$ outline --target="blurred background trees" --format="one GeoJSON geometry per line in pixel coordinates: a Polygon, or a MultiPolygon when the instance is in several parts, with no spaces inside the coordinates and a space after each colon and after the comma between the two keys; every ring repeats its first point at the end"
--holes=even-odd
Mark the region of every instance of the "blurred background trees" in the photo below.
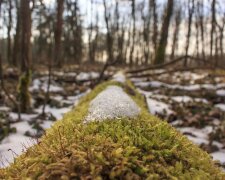
{"type": "Polygon", "coordinates": [[[109,0],[41,0],[1,0],[1,9],[0,33],[1,51],[3,62],[11,66],[20,68],[22,73],[26,69],[32,68],[37,64],[48,64],[50,60],[54,66],[60,67],[68,64],[97,63],[101,63],[107,60],[112,61],[116,59],[118,64],[128,65],[135,68],[139,65],[154,64],[160,64],[171,61],[176,58],[184,56],[184,66],[188,66],[191,57],[198,57],[199,61],[195,63],[203,65],[205,61],[215,65],[224,64],[224,54],[223,50],[224,42],[225,11],[224,0],[200,0],[196,1],[192,0],[109,0]]]}

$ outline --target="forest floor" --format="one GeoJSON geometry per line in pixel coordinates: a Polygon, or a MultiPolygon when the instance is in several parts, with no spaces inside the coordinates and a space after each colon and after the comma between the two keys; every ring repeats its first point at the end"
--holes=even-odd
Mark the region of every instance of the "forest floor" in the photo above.
{"type": "MultiPolygon", "coordinates": [[[[214,159],[218,161],[221,166],[225,167],[225,76],[212,76],[210,72],[205,72],[199,71],[197,72],[186,72],[160,75],[160,76],[148,78],[133,78],[131,79],[140,92],[146,97],[146,101],[149,107],[150,112],[168,121],[173,126],[186,136],[192,141],[211,154],[214,159]]],[[[45,130],[50,127],[57,120],[61,119],[64,114],[72,109],[76,105],[80,98],[90,91],[91,82],[90,79],[96,79],[99,74],[97,68],[92,71],[83,70],[79,72],[69,69],[62,71],[54,71],[50,89],[50,96],[46,110],[47,116],[41,116],[48,79],[48,75],[47,71],[38,71],[39,73],[33,74],[32,83],[29,89],[32,96],[32,108],[29,114],[22,114],[22,120],[18,122],[17,113],[13,112],[12,105],[10,101],[5,97],[4,92],[0,92],[0,156],[1,160],[0,167],[6,166],[13,161],[13,157],[19,155],[28,147],[37,142],[37,138],[44,134],[45,130]]],[[[14,71],[9,69],[6,72],[6,83],[10,93],[15,96],[16,92],[15,79],[14,71]]],[[[107,73],[110,75],[113,73],[107,73]]]]}

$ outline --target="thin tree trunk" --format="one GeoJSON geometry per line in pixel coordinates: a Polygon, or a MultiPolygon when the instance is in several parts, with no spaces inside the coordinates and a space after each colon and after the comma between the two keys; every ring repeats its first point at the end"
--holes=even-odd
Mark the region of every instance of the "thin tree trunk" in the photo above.
{"type": "Polygon", "coordinates": [[[213,54],[213,50],[214,38],[214,34],[216,22],[216,11],[215,13],[216,9],[215,11],[216,0],[212,0],[211,9],[212,16],[211,19],[211,26],[210,41],[210,58],[212,58],[213,54]]]}
{"type": "Polygon", "coordinates": [[[153,19],[153,30],[152,39],[154,47],[154,51],[156,54],[157,47],[158,31],[158,20],[157,7],[156,0],[150,0],[150,6],[152,7],[153,19]]]}
{"type": "Polygon", "coordinates": [[[155,59],[154,64],[160,64],[164,63],[165,59],[166,48],[167,44],[168,34],[169,29],[170,21],[173,11],[173,5],[174,1],[172,0],[168,0],[167,4],[167,8],[166,8],[164,17],[161,30],[161,35],[158,47],[157,48],[156,55],[155,59]]]}
{"type": "Polygon", "coordinates": [[[12,62],[15,67],[18,63],[18,59],[20,56],[20,49],[21,49],[20,45],[21,29],[21,11],[20,13],[21,9],[19,4],[19,0],[14,1],[16,2],[17,15],[16,28],[16,32],[14,40],[13,50],[12,61],[12,62]]]}
{"type": "Polygon", "coordinates": [[[20,78],[19,86],[18,91],[19,89],[19,99],[21,112],[27,112],[30,108],[30,94],[28,88],[29,88],[30,80],[30,76],[31,76],[30,72],[31,52],[31,45],[30,41],[31,33],[31,16],[30,1],[28,0],[21,0],[21,19],[22,23],[21,30],[21,70],[22,74],[20,78]]]}
{"type": "Polygon", "coordinates": [[[133,21],[132,32],[132,41],[130,53],[130,59],[129,57],[130,61],[130,62],[131,67],[134,63],[134,54],[133,56],[134,52],[135,43],[136,31],[136,23],[135,8],[135,0],[132,0],[131,6],[132,10],[132,17],[133,21]]]}
{"type": "Polygon", "coordinates": [[[55,54],[54,59],[56,64],[59,68],[62,64],[62,44],[61,39],[62,35],[63,21],[64,2],[64,0],[57,0],[57,13],[55,29],[55,41],[54,56],[55,54]]]}
{"type": "Polygon", "coordinates": [[[188,59],[187,60],[189,48],[190,42],[191,30],[192,30],[191,26],[192,28],[192,19],[194,11],[194,0],[190,1],[192,0],[189,0],[188,3],[188,29],[186,43],[185,53],[185,57],[186,57],[184,61],[184,67],[188,66],[187,65],[187,61],[188,59]]]}
{"type": "Polygon", "coordinates": [[[175,27],[173,36],[173,40],[171,54],[170,58],[173,59],[174,59],[175,51],[175,50],[177,46],[179,31],[179,29],[181,21],[181,9],[180,9],[176,12],[175,23],[175,27]]]}
{"type": "Polygon", "coordinates": [[[7,46],[7,55],[8,63],[11,64],[12,64],[11,51],[11,37],[12,21],[12,1],[10,0],[8,0],[9,5],[8,10],[8,19],[9,19],[7,31],[7,43],[8,41],[7,46]]]}

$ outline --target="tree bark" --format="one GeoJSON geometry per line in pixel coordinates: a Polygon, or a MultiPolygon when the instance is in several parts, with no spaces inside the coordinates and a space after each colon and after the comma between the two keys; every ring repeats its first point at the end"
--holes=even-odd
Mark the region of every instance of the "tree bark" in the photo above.
{"type": "Polygon", "coordinates": [[[59,68],[62,64],[62,44],[61,39],[62,35],[63,21],[64,2],[64,0],[57,0],[57,13],[55,29],[55,41],[54,56],[55,54],[54,59],[56,64],[59,68]]]}
{"type": "Polygon", "coordinates": [[[178,37],[180,24],[181,22],[181,9],[179,9],[178,11],[177,9],[175,20],[175,27],[173,36],[173,40],[171,54],[170,58],[173,59],[174,59],[175,51],[175,50],[177,46],[178,37]]]}
{"type": "Polygon", "coordinates": [[[213,50],[214,38],[214,34],[216,22],[216,11],[215,13],[216,9],[215,10],[216,6],[215,8],[216,2],[216,0],[212,0],[211,9],[212,16],[211,19],[211,26],[210,41],[210,58],[212,58],[213,54],[213,50]]]}
{"type": "Polygon", "coordinates": [[[166,48],[167,44],[168,34],[169,29],[170,21],[173,11],[173,5],[174,1],[172,0],[168,0],[167,4],[167,8],[166,8],[162,25],[161,31],[161,35],[160,39],[159,44],[156,51],[156,55],[155,59],[154,64],[159,64],[164,63],[165,59],[166,48]]]}
{"type": "MultiPolygon", "coordinates": [[[[188,29],[186,42],[185,53],[186,58],[188,55],[189,48],[190,42],[191,30],[192,30],[191,26],[192,28],[192,21],[194,10],[194,0],[190,1],[192,0],[189,0],[188,3],[188,29]]],[[[187,60],[189,59],[185,58],[184,63],[184,67],[188,66],[187,65],[187,60]]]]}
{"type": "Polygon", "coordinates": [[[28,0],[21,0],[21,25],[21,72],[22,74],[20,78],[19,85],[18,89],[19,93],[20,110],[25,113],[29,111],[30,107],[30,94],[28,88],[29,88],[31,72],[30,72],[31,52],[31,45],[30,41],[31,35],[31,16],[30,1],[28,0]]]}
{"type": "Polygon", "coordinates": [[[10,0],[8,0],[9,5],[8,10],[8,21],[7,36],[7,43],[8,41],[7,46],[7,55],[8,63],[11,64],[12,64],[11,51],[11,37],[12,21],[12,1],[10,0]]]}

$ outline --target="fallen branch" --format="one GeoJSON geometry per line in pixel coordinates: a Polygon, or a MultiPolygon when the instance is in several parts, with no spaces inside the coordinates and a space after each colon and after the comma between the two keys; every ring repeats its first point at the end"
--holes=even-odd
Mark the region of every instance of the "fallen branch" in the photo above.
{"type": "MultiPolygon", "coordinates": [[[[173,65],[179,62],[185,60],[183,59],[187,58],[198,61],[199,62],[204,62],[202,63],[207,64],[215,68],[216,70],[216,68],[220,68],[221,70],[221,67],[215,67],[214,64],[211,63],[207,61],[206,60],[201,58],[188,55],[186,56],[182,56],[175,59],[169,62],[162,64],[149,66],[149,67],[142,68],[134,70],[127,71],[127,73],[131,74],[147,71],[149,70],[160,69],[173,65]]],[[[225,69],[225,67],[222,67],[222,69],[225,69]]]]}
{"type": "Polygon", "coordinates": [[[127,77],[132,78],[143,78],[147,77],[158,76],[160,75],[173,73],[178,72],[192,71],[197,70],[214,70],[214,68],[210,67],[193,67],[189,68],[178,68],[162,72],[154,73],[148,73],[137,75],[131,75],[127,77]]]}
{"type": "Polygon", "coordinates": [[[107,61],[103,67],[102,71],[101,71],[98,79],[96,83],[95,84],[95,85],[100,83],[103,79],[105,71],[111,66],[115,65],[116,64],[118,60],[116,58],[115,60],[111,62],[108,60],[107,61]]]}

